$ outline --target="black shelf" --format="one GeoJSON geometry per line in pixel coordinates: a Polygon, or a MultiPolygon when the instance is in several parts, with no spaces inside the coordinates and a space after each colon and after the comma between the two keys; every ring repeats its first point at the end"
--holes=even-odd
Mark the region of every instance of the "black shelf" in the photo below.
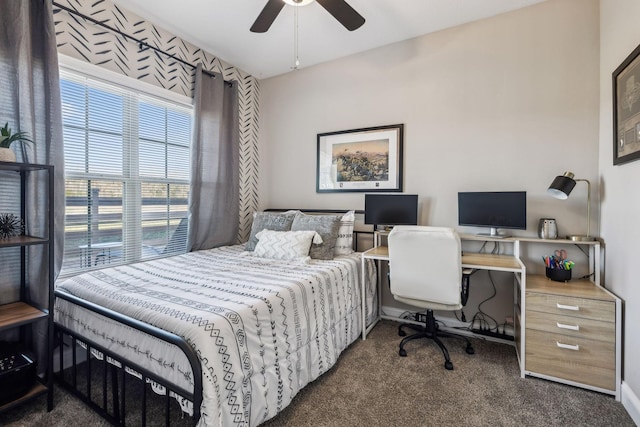
{"type": "Polygon", "coordinates": [[[3,412],[21,404],[29,401],[38,397],[43,394],[53,390],[40,382],[36,382],[27,393],[22,396],[0,406],[0,412],[3,412]]]}
{"type": "Polygon", "coordinates": [[[51,170],[53,169],[53,166],[49,165],[36,164],[30,163],[26,163],[10,162],[0,161],[0,170],[16,171],[17,172],[26,171],[51,170]]]}
{"type": "Polygon", "coordinates": [[[7,238],[0,239],[0,247],[17,247],[33,245],[44,244],[48,243],[49,239],[45,238],[37,237],[23,235],[21,236],[15,236],[7,238]]]}
{"type": "Polygon", "coordinates": [[[48,311],[44,311],[25,302],[19,301],[7,304],[0,305],[0,331],[9,329],[28,324],[41,319],[48,317],[48,311]]]}
{"type": "MultiPolygon", "coordinates": [[[[47,212],[46,223],[41,236],[22,235],[0,239],[0,250],[9,250],[6,248],[20,248],[20,286],[19,298],[15,301],[10,301],[0,306],[0,331],[15,329],[19,331],[16,348],[7,354],[15,354],[24,349],[28,354],[36,353],[35,348],[40,347],[36,340],[46,340],[46,352],[38,355],[34,360],[40,368],[42,374],[32,385],[33,377],[28,383],[24,383],[25,394],[0,405],[0,413],[43,395],[47,394],[47,408],[50,412],[53,408],[53,320],[51,312],[54,299],[53,291],[54,275],[53,269],[54,257],[54,243],[52,237],[54,228],[53,189],[53,166],[27,163],[0,162],[0,170],[6,177],[11,176],[7,172],[15,172],[19,180],[10,179],[2,181],[4,188],[19,185],[20,197],[14,201],[2,200],[2,208],[15,212],[19,210],[19,218],[26,219],[33,206],[28,206],[28,189],[35,186],[46,195],[47,205],[40,207],[47,212]],[[39,266],[47,271],[46,280],[42,282],[32,281],[27,274],[27,266],[30,251],[26,247],[40,245],[44,247],[47,255],[39,266]],[[46,337],[42,338],[32,330],[37,322],[46,322],[46,337]],[[36,289],[43,290],[43,297],[38,303],[30,299],[36,289]]],[[[4,384],[0,382],[0,388],[13,388],[19,385],[10,383],[4,384]]]]}

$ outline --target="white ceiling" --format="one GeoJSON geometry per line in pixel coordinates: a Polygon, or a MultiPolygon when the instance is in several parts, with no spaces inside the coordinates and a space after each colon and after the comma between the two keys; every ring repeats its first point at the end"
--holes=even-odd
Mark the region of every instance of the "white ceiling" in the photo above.
{"type": "MultiPolygon", "coordinates": [[[[215,55],[224,61],[260,79],[266,78],[292,71],[294,60],[294,31],[293,6],[286,5],[268,31],[262,34],[252,33],[249,29],[265,5],[267,0],[112,0],[118,5],[167,30],[187,41],[215,55]]],[[[350,5],[366,19],[365,25],[350,33],[316,2],[298,9],[299,21],[298,29],[300,69],[309,66],[458,25],[528,6],[546,0],[346,0],[350,5]]]]}

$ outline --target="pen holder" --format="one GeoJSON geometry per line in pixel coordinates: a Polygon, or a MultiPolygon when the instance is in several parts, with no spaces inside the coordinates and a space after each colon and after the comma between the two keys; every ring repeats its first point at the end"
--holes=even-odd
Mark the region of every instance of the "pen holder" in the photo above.
{"type": "Polygon", "coordinates": [[[546,277],[553,281],[562,282],[566,282],[571,280],[571,270],[567,270],[554,268],[550,268],[546,267],[546,277]]]}

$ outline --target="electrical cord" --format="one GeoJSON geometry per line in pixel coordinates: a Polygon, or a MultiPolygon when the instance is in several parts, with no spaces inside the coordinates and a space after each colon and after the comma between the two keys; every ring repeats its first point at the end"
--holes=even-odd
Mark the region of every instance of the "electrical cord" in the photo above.
{"type": "MultiPolygon", "coordinates": [[[[466,314],[465,316],[464,309],[459,310],[460,314],[460,317],[459,318],[458,312],[454,311],[454,315],[457,321],[465,323],[467,323],[466,314]]],[[[466,327],[460,327],[463,329],[469,329],[466,327]]]]}
{"type": "MultiPolygon", "coordinates": [[[[492,286],[492,295],[491,295],[487,298],[478,304],[478,311],[488,318],[491,319],[496,326],[496,330],[497,328],[498,322],[492,317],[486,313],[482,310],[482,305],[486,302],[492,299],[497,295],[497,291],[495,283],[492,276],[491,271],[487,271],[490,282],[492,286]]],[[[491,330],[491,328],[488,329],[491,330]]]]}
{"type": "Polygon", "coordinates": [[[488,320],[495,322],[491,317],[486,315],[486,314],[481,312],[477,312],[473,317],[471,323],[470,330],[476,329],[485,330],[490,330],[494,329],[488,320]],[[473,327],[475,324],[476,328],[473,327]]]}
{"type": "Polygon", "coordinates": [[[510,323],[506,321],[505,322],[498,326],[497,331],[499,333],[506,335],[506,327],[509,326],[514,326],[513,323],[510,323]],[[502,326],[502,331],[500,331],[500,326],[502,326]]]}
{"type": "Polygon", "coordinates": [[[497,290],[493,279],[490,271],[487,271],[489,276],[490,282],[492,286],[492,294],[486,298],[478,304],[478,311],[474,315],[471,320],[470,326],[466,329],[473,330],[477,326],[480,330],[494,331],[498,332],[498,322],[491,316],[486,313],[482,310],[482,305],[488,301],[494,298],[497,294],[497,290]],[[475,325],[477,321],[478,325],[475,325]]]}
{"type": "Polygon", "coordinates": [[[418,313],[414,313],[410,311],[404,311],[399,317],[405,320],[415,320],[416,318],[416,314],[418,313]]]}

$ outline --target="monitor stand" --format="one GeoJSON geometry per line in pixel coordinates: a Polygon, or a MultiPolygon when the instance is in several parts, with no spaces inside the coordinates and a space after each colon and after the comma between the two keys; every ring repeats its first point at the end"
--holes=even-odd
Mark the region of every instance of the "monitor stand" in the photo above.
{"type": "Polygon", "coordinates": [[[498,229],[492,226],[489,233],[478,233],[477,236],[490,237],[497,239],[501,239],[511,237],[508,235],[501,235],[498,233],[498,229]]]}

